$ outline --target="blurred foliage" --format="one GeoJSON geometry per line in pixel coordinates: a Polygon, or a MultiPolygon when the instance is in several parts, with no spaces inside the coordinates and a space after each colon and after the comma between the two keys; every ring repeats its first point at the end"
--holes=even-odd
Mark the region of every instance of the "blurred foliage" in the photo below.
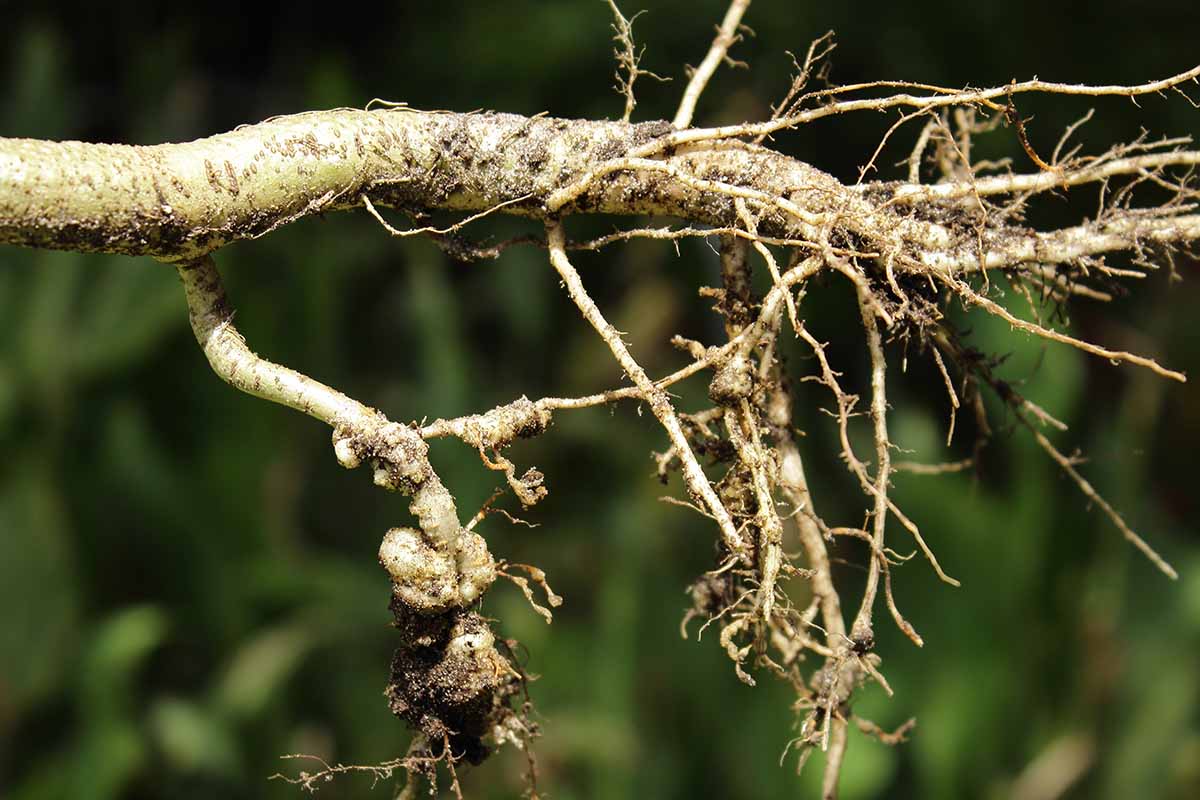
{"type": "MultiPolygon", "coordinates": [[[[365,764],[401,755],[408,738],[381,698],[394,639],[387,625],[387,583],[374,558],[381,532],[406,520],[405,500],[377,493],[364,474],[343,472],[330,456],[328,432],[307,418],[235,393],[211,375],[189,333],[174,272],[155,262],[5,249],[0,254],[0,797],[15,798],[298,797],[299,789],[268,779],[294,751],[365,764]]],[[[942,586],[918,560],[897,573],[897,598],[928,644],[920,652],[884,624],[879,649],[896,698],[864,690],[855,709],[888,727],[917,716],[914,739],[896,750],[853,737],[843,782],[844,796],[1007,797],[1019,773],[1053,746],[1079,742],[1091,765],[1070,797],[1194,797],[1200,794],[1200,547],[1194,454],[1200,447],[1198,391],[1037,343],[977,314],[962,318],[979,347],[1009,356],[1001,373],[1073,427],[1055,441],[1088,454],[1087,475],[1181,571],[1177,585],[1160,577],[996,409],[997,439],[977,476],[897,477],[898,496],[963,589],[942,586]]],[[[418,107],[602,117],[621,114],[611,83],[609,14],[600,0],[463,2],[366,6],[1,3],[0,135],[147,143],[191,139],[281,113],[396,98],[418,107]]],[[[497,585],[484,608],[525,645],[545,735],[537,749],[543,784],[555,798],[816,796],[817,767],[797,779],[778,757],[791,735],[788,692],[768,679],[744,688],[715,642],[678,639],[684,586],[711,563],[712,526],[659,501],[648,453],[664,443],[649,417],[630,407],[561,414],[546,437],[514,447],[513,460],[545,470],[551,491],[529,530],[492,519],[483,527],[496,556],[543,566],[566,602],[547,628],[511,586],[497,585]]],[[[218,254],[245,334],[258,351],[316,376],[401,420],[474,412],[518,396],[593,392],[620,380],[602,347],[574,314],[539,252],[513,251],[496,263],[462,267],[426,243],[390,241],[364,214],[309,220],[218,254]]],[[[1098,83],[1139,82],[1193,66],[1200,11],[1193,1],[1061,3],[800,4],[758,0],[747,17],[755,32],[735,52],[751,69],[719,72],[699,109],[701,123],[761,117],[789,82],[788,56],[831,27],[839,33],[834,80],[903,78],[947,85],[1002,83],[1031,76],[1098,83]]],[[[693,287],[717,281],[713,253],[701,242],[673,248],[638,243],[579,261],[596,296],[653,372],[680,363],[664,342],[672,331],[714,339],[718,328],[693,287]]],[[[1077,306],[1075,328],[1106,343],[1160,353],[1169,365],[1200,376],[1196,262],[1180,261],[1183,284],[1156,276],[1110,307],[1077,306]]],[[[639,119],[670,117],[686,63],[699,62],[724,2],[662,0],[635,23],[647,68],[676,77],[673,84],[640,83],[639,119]]],[[[913,353],[905,376],[894,370],[895,438],[925,460],[938,460],[947,420],[940,378],[913,353]]],[[[835,455],[820,393],[803,387],[797,412],[816,500],[827,518],[856,522],[862,500],[835,455]]],[[[824,122],[777,145],[851,179],[891,119],[877,115],[824,122]]],[[[1197,133],[1197,111],[1178,97],[1102,105],[1083,136],[1094,151],[1147,128],[1152,135],[1197,133]]],[[[864,376],[864,351],[845,290],[815,286],[802,310],[852,384],[864,376]]],[[[464,446],[438,442],[432,458],[468,514],[497,483],[464,446]]],[[[516,797],[524,762],[511,752],[466,776],[469,797],[516,797]]],[[[1035,144],[1050,145],[1083,105],[1022,101],[1035,144]]],[[[389,797],[391,788],[350,776],[323,787],[324,797],[389,797]]],[[[838,579],[852,593],[861,579],[862,551],[842,544],[838,579]]],[[[1073,219],[1091,210],[1075,196],[1042,212],[1073,219]]],[[[951,458],[970,449],[971,426],[961,419],[951,458]]],[[[899,135],[879,163],[903,159],[910,141],[899,135]]],[[[480,227],[487,236],[525,228],[503,219],[480,227]]],[[[1021,158],[1004,131],[985,146],[1021,158]]],[[[601,220],[574,222],[577,235],[611,228],[601,220]]],[[[701,385],[682,388],[684,402],[701,400],[701,385]]],[[[794,351],[795,373],[811,364],[794,351]]]]}

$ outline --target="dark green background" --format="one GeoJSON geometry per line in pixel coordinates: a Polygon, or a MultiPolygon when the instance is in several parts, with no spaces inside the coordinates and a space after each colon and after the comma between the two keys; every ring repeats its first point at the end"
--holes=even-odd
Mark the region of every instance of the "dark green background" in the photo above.
{"type": "MultiPolygon", "coordinates": [[[[407,519],[405,499],[374,490],[367,474],[338,468],[321,424],[237,393],[212,376],[191,336],[174,271],[149,260],[1,249],[0,267],[0,795],[6,798],[299,797],[299,790],[267,779],[293,751],[366,764],[402,754],[408,737],[381,698],[395,636],[387,626],[387,581],[374,556],[382,531],[407,519]]],[[[1200,790],[1200,561],[1195,455],[1200,440],[1197,382],[1181,386],[1032,340],[974,315],[963,320],[979,346],[1011,355],[1001,372],[1073,427],[1054,441],[1090,455],[1085,473],[1182,572],[1177,584],[1156,573],[996,408],[997,438],[976,477],[896,478],[897,496],[963,588],[939,585],[919,558],[896,574],[897,599],[928,644],[919,651],[883,622],[879,649],[896,698],[866,688],[855,709],[887,726],[917,716],[913,741],[894,750],[852,735],[843,796],[1003,797],[1030,761],[1067,736],[1091,743],[1093,765],[1069,797],[1195,797],[1200,790]]],[[[818,761],[798,781],[778,757],[792,733],[791,695],[765,675],[755,691],[740,685],[714,637],[682,642],[676,630],[690,579],[711,565],[713,527],[659,501],[648,453],[664,443],[650,417],[625,406],[561,414],[546,437],[512,448],[515,461],[544,469],[551,493],[522,529],[493,518],[482,528],[496,556],[541,565],[567,601],[547,628],[510,584],[489,593],[484,610],[526,645],[545,736],[537,746],[544,787],[552,798],[815,797],[818,761]]],[[[618,117],[606,5],[598,0],[482,1],[203,9],[182,4],[91,4],[32,11],[32,4],[0,3],[0,135],[144,143],[194,139],[277,114],[395,99],[418,107],[618,117]]],[[[251,346],[405,420],[473,412],[516,397],[587,393],[618,383],[619,371],[568,303],[539,251],[516,249],[494,264],[454,265],[426,241],[392,241],[363,213],[305,221],[217,255],[251,346]]],[[[1194,66],[1200,14],[1194,2],[804,3],[758,0],[746,19],[758,34],[735,51],[751,69],[720,72],[698,108],[700,124],[762,117],[789,82],[788,56],[831,27],[839,34],[833,79],[844,83],[888,77],[977,87],[1031,77],[1096,83],[1143,82],[1194,66]]],[[[716,342],[720,332],[694,287],[717,281],[713,252],[696,241],[679,249],[642,243],[579,259],[586,283],[653,373],[682,363],[664,343],[674,331],[716,342]]],[[[1156,274],[1110,307],[1082,303],[1071,313],[1075,330],[1110,345],[1149,352],[1200,379],[1196,260],[1179,259],[1182,284],[1156,274]]],[[[723,2],[654,2],[635,25],[648,68],[676,78],[672,85],[641,81],[637,119],[670,117],[683,84],[681,64],[701,60],[723,2]]],[[[913,359],[905,376],[892,369],[893,435],[924,461],[961,456],[970,446],[968,425],[945,454],[946,401],[935,373],[913,359]]],[[[823,393],[805,384],[796,414],[818,507],[834,525],[859,523],[863,499],[834,453],[823,393]]],[[[1124,137],[1197,134],[1200,113],[1179,97],[1101,102],[1082,136],[1092,153],[1124,137]]],[[[779,140],[779,146],[850,180],[894,117],[872,115],[825,121],[779,140]]],[[[853,386],[862,386],[864,351],[849,294],[835,282],[812,290],[801,309],[853,386]]],[[[497,483],[465,446],[452,442],[433,446],[433,461],[468,515],[497,483]]],[[[1022,99],[1034,145],[1044,149],[1093,103],[1022,99]]],[[[469,797],[517,795],[523,761],[510,751],[465,777],[469,797]]],[[[391,787],[353,776],[323,787],[323,797],[390,797],[391,787]]],[[[1090,190],[1038,210],[1045,220],[1076,221],[1095,208],[1090,190]]],[[[841,544],[838,579],[855,597],[864,553],[841,544]]],[[[1005,129],[981,147],[1031,169],[1005,129]]],[[[887,177],[912,144],[912,128],[880,159],[887,177]]],[[[481,236],[527,230],[524,222],[485,223],[481,236]]],[[[612,229],[602,220],[572,222],[575,236],[612,229]]],[[[695,408],[705,387],[684,387],[685,406],[695,408]]],[[[794,353],[792,375],[813,366],[794,353]]]]}

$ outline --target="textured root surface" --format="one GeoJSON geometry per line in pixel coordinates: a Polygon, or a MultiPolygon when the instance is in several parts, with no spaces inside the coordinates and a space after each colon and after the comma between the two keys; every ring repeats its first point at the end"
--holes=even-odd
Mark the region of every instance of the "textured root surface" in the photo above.
{"type": "Polygon", "coordinates": [[[495,640],[486,620],[475,612],[458,610],[432,616],[416,613],[398,600],[393,600],[392,611],[405,643],[393,655],[390,681],[385,692],[391,710],[432,743],[436,751],[443,741],[449,744],[451,758],[477,764],[485,759],[490,750],[483,740],[514,714],[508,703],[520,691],[523,680],[510,663],[495,647],[495,640]]]}

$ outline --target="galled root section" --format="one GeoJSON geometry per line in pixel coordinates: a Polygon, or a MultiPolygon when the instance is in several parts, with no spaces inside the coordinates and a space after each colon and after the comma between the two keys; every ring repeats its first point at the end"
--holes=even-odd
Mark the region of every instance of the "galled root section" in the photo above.
{"type": "MultiPolygon", "coordinates": [[[[527,702],[514,711],[513,702],[524,696],[526,677],[497,645],[511,649],[513,643],[497,641],[488,621],[476,611],[480,599],[502,572],[481,536],[461,525],[451,496],[436,475],[431,474],[413,490],[410,509],[421,527],[392,528],[384,535],[378,558],[392,580],[391,608],[402,641],[392,660],[390,681],[385,692],[391,710],[428,742],[430,756],[445,761],[451,771],[460,760],[478,765],[495,746],[508,742],[524,749],[537,730],[527,717],[527,702]]],[[[388,473],[385,466],[376,465],[376,475],[388,473]]]]}
{"type": "MultiPolygon", "coordinates": [[[[391,678],[385,692],[391,710],[418,733],[408,756],[376,767],[332,766],[288,780],[312,788],[316,781],[349,771],[366,771],[379,776],[401,768],[409,773],[410,796],[421,775],[436,789],[438,763],[445,764],[457,794],[456,762],[480,763],[494,746],[510,742],[523,750],[538,731],[528,718],[529,704],[525,694],[526,675],[500,649],[511,652],[514,642],[498,641],[485,618],[476,612],[481,597],[501,574],[520,585],[535,609],[549,620],[551,612],[533,602],[527,579],[512,576],[498,566],[482,537],[462,525],[453,498],[427,460],[428,447],[418,429],[389,421],[384,415],[307,376],[263,358],[251,351],[235,326],[216,264],[207,256],[180,266],[179,273],[185,287],[193,330],[216,374],[240,390],[302,411],[331,425],[336,460],[348,469],[369,465],[376,485],[411,496],[410,510],[418,526],[389,529],[380,546],[379,559],[392,581],[391,609],[402,641],[392,661],[391,678]]],[[[491,449],[496,469],[502,469],[524,504],[531,505],[547,493],[536,469],[516,479],[513,466],[499,451],[516,437],[540,433],[550,422],[550,412],[523,399],[506,408],[449,425],[480,451],[491,449]]],[[[525,567],[546,592],[552,606],[560,603],[537,568],[525,567]]],[[[530,755],[530,784],[535,777],[530,755]]]]}
{"type": "Polygon", "coordinates": [[[392,580],[393,594],[390,608],[402,641],[392,660],[390,681],[385,692],[391,710],[429,743],[430,756],[445,760],[451,770],[459,760],[478,765],[488,756],[492,746],[510,742],[522,748],[537,732],[527,717],[527,704],[514,711],[513,702],[524,694],[526,677],[501,651],[488,621],[476,611],[479,599],[501,573],[483,538],[459,525],[448,494],[434,476],[417,488],[410,508],[423,528],[392,528],[384,537],[378,556],[392,580]]]}
{"type": "Polygon", "coordinates": [[[385,693],[392,711],[432,743],[433,754],[478,765],[489,753],[488,739],[495,743],[507,741],[513,732],[527,733],[527,724],[510,706],[522,692],[524,679],[496,647],[496,640],[486,620],[477,613],[458,609],[431,616],[415,613],[396,596],[391,606],[403,643],[393,656],[390,681],[385,693]]]}

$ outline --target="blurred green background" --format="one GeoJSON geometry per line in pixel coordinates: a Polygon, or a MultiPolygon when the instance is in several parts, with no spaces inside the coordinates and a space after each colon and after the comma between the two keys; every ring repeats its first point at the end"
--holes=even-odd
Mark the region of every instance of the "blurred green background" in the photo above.
{"type": "MultiPolygon", "coordinates": [[[[407,519],[406,501],[337,466],[320,423],[234,392],[211,374],[191,336],[175,272],[153,261],[0,248],[0,797],[13,798],[299,797],[300,789],[266,779],[295,751],[364,764],[402,755],[408,736],[382,699],[392,647],[385,576],[374,560],[381,533],[407,519]]],[[[1174,584],[1154,571],[998,409],[981,476],[897,477],[897,495],[962,589],[940,585],[919,558],[896,574],[897,601],[928,643],[919,651],[883,622],[879,650],[896,698],[866,688],[854,708],[888,727],[917,716],[913,741],[893,750],[853,734],[842,786],[845,797],[1008,797],[1032,763],[1084,763],[1084,776],[1064,797],[1200,797],[1200,554],[1195,455],[1200,446],[1198,383],[1182,386],[1042,344],[974,315],[961,320],[979,346],[1009,356],[1000,373],[1073,427],[1053,440],[1090,456],[1084,473],[1182,573],[1174,584]]],[[[513,460],[545,471],[551,493],[522,529],[492,517],[482,528],[496,556],[543,566],[566,602],[548,628],[511,585],[497,584],[484,609],[525,644],[544,735],[537,747],[543,787],[554,798],[816,797],[817,760],[799,780],[778,758],[792,732],[791,695],[765,675],[757,690],[740,685],[713,637],[681,642],[677,630],[688,582],[711,565],[713,530],[700,519],[661,503],[648,453],[664,443],[650,416],[625,407],[559,414],[549,434],[511,449],[513,460]]],[[[188,140],[280,114],[393,98],[419,107],[616,118],[608,8],[598,0],[251,6],[0,2],[0,135],[140,143],[188,140]]],[[[364,213],[308,220],[218,254],[243,333],[258,352],[309,373],[402,420],[471,413],[517,397],[590,393],[621,379],[535,250],[512,250],[496,263],[455,265],[427,242],[390,240],[364,213]]],[[[1027,78],[1133,84],[1194,66],[1200,9],[1191,1],[1128,3],[803,3],[757,0],[746,19],[756,33],[735,51],[751,68],[719,72],[697,111],[700,124],[762,118],[790,81],[788,55],[831,27],[839,34],[832,78],[843,83],[887,77],[977,87],[1027,78]]],[[[674,331],[716,342],[719,328],[694,287],[718,281],[713,251],[696,241],[679,248],[639,243],[578,260],[586,281],[646,366],[658,374],[682,362],[664,343],[674,331]]],[[[1076,305],[1074,329],[1111,346],[1147,351],[1200,378],[1197,261],[1180,258],[1181,284],[1156,274],[1111,306],[1076,305]]],[[[638,120],[672,116],[685,64],[701,60],[725,3],[645,0],[635,27],[648,67],[676,81],[639,81],[638,120]]],[[[911,359],[907,375],[892,368],[893,435],[926,462],[959,457],[971,447],[966,423],[945,453],[946,400],[936,373],[911,359]]],[[[818,509],[834,524],[858,524],[863,500],[836,456],[823,394],[804,385],[796,412],[818,509]]],[[[1122,138],[1200,133],[1200,113],[1181,97],[1102,103],[1081,136],[1093,153],[1122,138]]],[[[777,144],[850,180],[894,118],[874,115],[824,121],[777,144]]],[[[850,295],[836,283],[813,289],[801,309],[853,386],[863,386],[864,352],[850,295]]],[[[435,443],[432,459],[468,516],[498,483],[465,446],[435,443]]],[[[465,776],[468,797],[517,797],[524,761],[510,751],[465,776]]],[[[1046,149],[1091,103],[1021,100],[1035,146],[1046,149]]],[[[393,787],[349,776],[321,788],[324,797],[389,797],[393,787]]],[[[1076,221],[1095,209],[1083,192],[1039,210],[1046,220],[1076,221]]],[[[840,544],[838,580],[855,596],[863,552],[840,544]]],[[[980,144],[1028,169],[1009,131],[980,144]]],[[[879,159],[888,178],[913,142],[913,128],[879,159]]],[[[529,230],[526,222],[501,220],[480,226],[482,236],[529,230]]],[[[576,236],[611,230],[614,220],[573,221],[576,236]]],[[[703,401],[700,384],[683,388],[685,408],[703,401]]],[[[794,376],[813,367],[798,351],[789,362],[794,376]]]]}

